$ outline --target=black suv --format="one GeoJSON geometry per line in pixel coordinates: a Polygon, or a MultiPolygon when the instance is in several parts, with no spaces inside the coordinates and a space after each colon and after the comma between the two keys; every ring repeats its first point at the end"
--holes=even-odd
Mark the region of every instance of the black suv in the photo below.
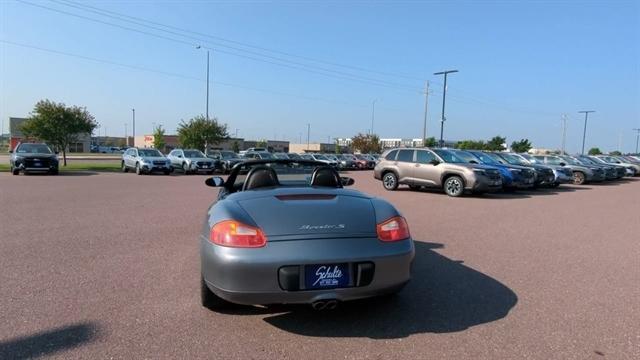
{"type": "Polygon", "coordinates": [[[11,171],[13,175],[19,175],[20,171],[24,173],[48,173],[54,175],[58,175],[59,164],[57,156],[57,152],[53,152],[45,143],[19,143],[13,151],[10,151],[11,155],[10,160],[11,171]]]}

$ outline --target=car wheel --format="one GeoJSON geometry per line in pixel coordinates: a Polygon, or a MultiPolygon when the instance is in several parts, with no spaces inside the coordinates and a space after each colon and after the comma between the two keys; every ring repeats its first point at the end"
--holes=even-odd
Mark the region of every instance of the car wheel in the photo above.
{"type": "Polygon", "coordinates": [[[573,173],[573,180],[574,184],[578,185],[582,185],[585,183],[586,179],[585,174],[581,172],[577,171],[573,173]]]}
{"type": "Polygon", "coordinates": [[[232,304],[214,294],[207,286],[203,278],[201,276],[201,305],[206,308],[210,310],[215,310],[222,309],[231,305],[232,304]]]}
{"type": "Polygon", "coordinates": [[[122,163],[122,172],[127,173],[129,170],[124,161],[122,163]]]}
{"type": "Polygon", "coordinates": [[[19,175],[20,171],[19,168],[14,168],[12,165],[11,170],[12,174],[15,175],[19,175]]]}
{"type": "Polygon", "coordinates": [[[142,170],[140,166],[139,163],[136,163],[135,170],[135,171],[137,175],[142,175],[142,173],[143,175],[142,170]]]}
{"type": "Polygon", "coordinates": [[[413,185],[409,185],[410,190],[415,191],[417,191],[421,189],[421,186],[413,185]]]}
{"type": "Polygon", "coordinates": [[[188,175],[189,173],[189,169],[187,164],[185,163],[183,163],[182,166],[183,171],[185,175],[188,175]]]}
{"type": "Polygon", "coordinates": [[[398,180],[396,175],[392,172],[389,172],[385,174],[384,173],[382,181],[383,183],[383,187],[387,190],[396,190],[398,186],[398,180]]]}
{"type": "Polygon", "coordinates": [[[444,190],[446,194],[452,197],[458,197],[462,195],[464,191],[464,184],[462,179],[458,176],[452,176],[447,178],[444,184],[444,190]]]}

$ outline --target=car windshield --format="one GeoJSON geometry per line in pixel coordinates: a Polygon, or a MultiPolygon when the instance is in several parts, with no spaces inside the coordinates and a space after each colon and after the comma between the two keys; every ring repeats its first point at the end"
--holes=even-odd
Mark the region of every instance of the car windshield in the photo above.
{"type": "Polygon", "coordinates": [[[547,163],[551,165],[559,165],[562,163],[566,163],[566,161],[561,158],[553,156],[549,156],[547,159],[547,163]]]}
{"type": "Polygon", "coordinates": [[[510,164],[515,165],[519,165],[524,166],[529,165],[527,162],[516,156],[511,154],[505,153],[501,153],[497,155],[501,157],[504,159],[510,164]]]}
{"type": "Polygon", "coordinates": [[[471,152],[474,156],[478,158],[484,164],[489,164],[493,165],[500,164],[497,160],[490,156],[486,153],[478,151],[474,151],[476,152],[471,152]]]}
{"type": "Polygon", "coordinates": [[[266,152],[261,152],[257,154],[259,154],[261,159],[275,159],[275,156],[274,158],[273,154],[266,152]]]}
{"type": "Polygon", "coordinates": [[[599,164],[599,163],[592,159],[588,157],[581,157],[577,158],[581,163],[586,164],[595,164],[595,165],[599,164]]]}
{"type": "Polygon", "coordinates": [[[470,153],[465,151],[454,151],[454,154],[465,162],[472,163],[481,163],[481,162],[477,157],[470,153]]]}
{"type": "Polygon", "coordinates": [[[184,153],[184,157],[187,158],[204,158],[205,156],[201,151],[197,150],[185,150],[184,153]]]}
{"type": "Polygon", "coordinates": [[[142,157],[163,157],[163,156],[158,150],[154,149],[139,149],[138,152],[139,156],[142,157]]]}
{"type": "Polygon", "coordinates": [[[358,159],[352,154],[343,154],[342,157],[347,160],[351,160],[352,161],[358,159]]]}
{"type": "Polygon", "coordinates": [[[467,161],[466,161],[460,157],[457,156],[454,152],[449,150],[435,149],[434,152],[446,162],[449,163],[467,163],[467,161]]]}
{"type": "Polygon", "coordinates": [[[274,156],[274,157],[278,159],[287,159],[289,158],[286,154],[282,153],[277,153],[272,155],[274,156]]]}
{"type": "Polygon", "coordinates": [[[325,156],[321,155],[314,155],[313,157],[317,160],[328,160],[325,156]]]}
{"type": "Polygon", "coordinates": [[[494,153],[482,153],[494,160],[496,163],[503,164],[507,163],[507,161],[498,155],[494,153]]]}
{"type": "Polygon", "coordinates": [[[43,144],[21,144],[18,148],[16,152],[19,153],[29,153],[48,154],[52,154],[52,152],[48,146],[43,144]]]}
{"type": "Polygon", "coordinates": [[[301,159],[301,156],[297,154],[293,153],[288,153],[290,154],[287,154],[290,159],[301,159]]]}
{"type": "Polygon", "coordinates": [[[245,181],[250,170],[255,167],[267,167],[274,170],[277,176],[279,185],[284,186],[305,187],[309,187],[311,182],[311,176],[314,170],[320,166],[325,166],[313,162],[313,160],[309,161],[302,161],[298,162],[291,160],[292,161],[279,162],[268,162],[264,163],[262,162],[257,164],[247,163],[242,164],[233,183],[234,188],[240,188],[245,181]]]}
{"type": "Polygon", "coordinates": [[[575,165],[582,165],[582,164],[572,157],[568,156],[561,156],[563,157],[559,157],[563,160],[568,164],[575,165]]]}
{"type": "Polygon", "coordinates": [[[239,157],[235,152],[225,151],[224,152],[220,152],[220,155],[222,159],[238,159],[239,157]]]}

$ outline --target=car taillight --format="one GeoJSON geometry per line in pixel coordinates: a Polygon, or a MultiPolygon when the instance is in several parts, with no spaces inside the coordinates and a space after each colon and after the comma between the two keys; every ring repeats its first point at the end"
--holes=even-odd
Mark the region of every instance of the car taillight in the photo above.
{"type": "Polygon", "coordinates": [[[408,225],[406,221],[403,217],[398,216],[389,219],[377,225],[377,234],[379,239],[386,242],[390,242],[402,240],[409,238],[410,234],[408,225]]]}
{"type": "Polygon", "coordinates": [[[215,244],[223,246],[253,248],[265,246],[267,239],[261,229],[231,220],[226,220],[216,224],[211,228],[210,235],[210,241],[215,244]]]}

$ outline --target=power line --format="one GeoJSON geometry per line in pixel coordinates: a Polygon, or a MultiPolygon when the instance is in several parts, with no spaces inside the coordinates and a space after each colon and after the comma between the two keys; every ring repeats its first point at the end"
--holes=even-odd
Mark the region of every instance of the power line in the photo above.
{"type": "MultiPolygon", "coordinates": [[[[76,5],[73,7],[81,7],[85,9],[91,9],[100,13],[104,13],[144,22],[151,24],[156,25],[183,32],[206,37],[247,47],[278,54],[333,66],[347,68],[364,72],[374,73],[385,76],[398,77],[415,80],[424,81],[423,77],[412,76],[410,75],[373,70],[351,65],[344,64],[317,59],[311,57],[294,54],[287,52],[267,48],[225,38],[178,27],[157,22],[139,17],[124,14],[68,0],[62,0],[67,6],[76,5]]],[[[56,2],[61,3],[61,0],[50,0],[56,2]]]]}
{"type": "MultiPolygon", "coordinates": [[[[22,0],[15,0],[21,3],[66,15],[79,18],[90,21],[157,38],[182,44],[192,47],[199,45],[206,49],[214,50],[218,53],[222,53],[243,58],[266,63],[299,70],[335,78],[353,81],[415,93],[421,91],[416,87],[412,87],[408,85],[395,83],[377,79],[369,78],[329,69],[314,67],[284,59],[245,50],[222,45],[235,51],[240,51],[255,55],[251,56],[230,51],[210,46],[204,46],[200,44],[206,42],[201,39],[195,38],[142,24],[137,25],[170,33],[197,41],[196,43],[130,27],[58,9],[22,0]],[[269,60],[255,57],[260,56],[274,60],[269,60]]],[[[220,47],[220,44],[215,45],[220,47]]]]}

